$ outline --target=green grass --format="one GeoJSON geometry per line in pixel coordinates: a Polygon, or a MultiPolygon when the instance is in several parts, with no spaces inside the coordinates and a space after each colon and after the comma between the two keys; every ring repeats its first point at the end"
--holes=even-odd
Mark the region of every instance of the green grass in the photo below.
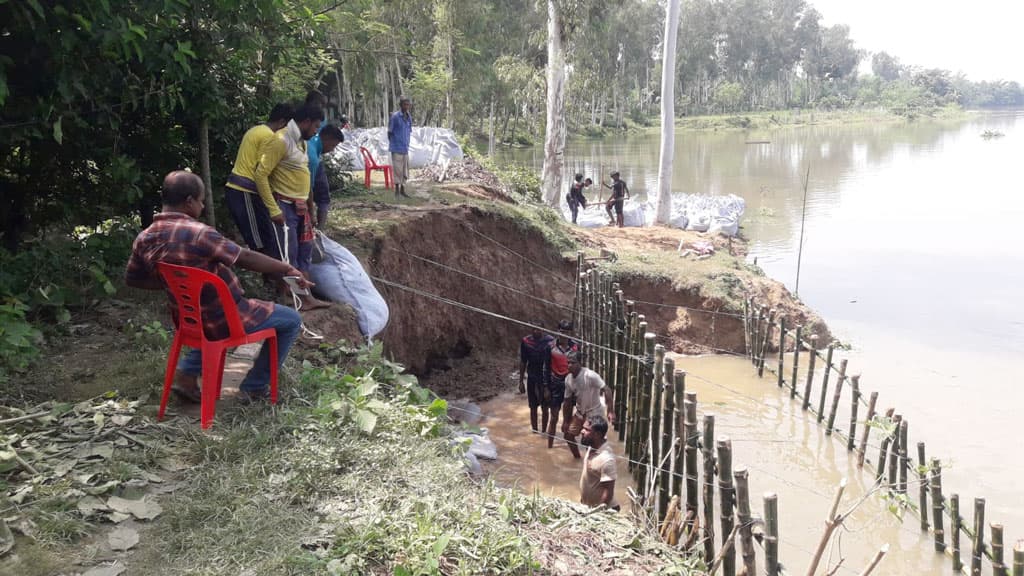
{"type": "MultiPolygon", "coordinates": [[[[908,122],[907,117],[881,109],[798,110],[784,110],[691,116],[676,118],[675,127],[686,130],[752,130],[774,128],[787,126],[828,125],[874,122],[908,122]]],[[[964,117],[967,113],[958,108],[942,108],[934,110],[934,117],[948,119],[964,117]]],[[[660,130],[659,125],[648,129],[655,132],[660,130]]]]}

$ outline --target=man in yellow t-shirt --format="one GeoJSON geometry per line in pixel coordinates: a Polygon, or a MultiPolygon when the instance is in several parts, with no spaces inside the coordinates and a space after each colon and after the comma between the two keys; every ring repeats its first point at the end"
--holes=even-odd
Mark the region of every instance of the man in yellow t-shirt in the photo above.
{"type": "Polygon", "coordinates": [[[260,201],[255,180],[255,171],[260,159],[260,152],[263,145],[274,136],[277,131],[285,127],[291,118],[293,110],[289,104],[277,104],[272,110],[266,123],[254,126],[245,133],[238,150],[232,171],[225,186],[225,198],[229,212],[249,248],[273,257],[278,257],[273,226],[265,203],[260,201]]]}

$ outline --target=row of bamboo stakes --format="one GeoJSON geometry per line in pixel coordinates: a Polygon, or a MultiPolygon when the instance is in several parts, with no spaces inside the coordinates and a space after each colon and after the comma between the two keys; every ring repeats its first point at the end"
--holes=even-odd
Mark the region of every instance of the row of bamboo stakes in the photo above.
{"type": "Polygon", "coordinates": [[[686,372],[676,369],[674,359],[667,357],[665,347],[655,344],[655,335],[648,332],[644,315],[638,314],[609,273],[585,268],[583,253],[578,254],[574,320],[588,363],[614,390],[615,430],[623,444],[635,484],[633,513],[643,522],[655,527],[666,542],[686,551],[701,551],[710,574],[737,575],[737,548],[742,574],[757,575],[754,525],[762,525],[765,572],[771,576],[781,574],[778,556],[778,497],[773,493],[763,495],[763,520],[754,518],[749,492],[749,470],[732,468],[732,442],[727,438],[715,439],[715,416],[707,413],[700,423],[697,419],[697,394],[686,390],[686,372]],[[719,514],[716,519],[716,488],[719,514]]]}
{"type": "MultiPolygon", "coordinates": [[[[574,321],[590,369],[596,370],[613,390],[617,437],[623,444],[635,484],[633,512],[640,520],[656,527],[665,541],[684,550],[701,550],[709,573],[736,576],[738,551],[742,574],[757,575],[754,525],[760,525],[765,571],[769,576],[783,574],[779,562],[778,499],[775,493],[764,494],[762,518],[753,517],[749,489],[749,472],[744,467],[733,470],[731,441],[727,438],[715,439],[715,415],[707,414],[697,422],[697,394],[686,390],[686,371],[677,368],[662,345],[657,345],[643,314],[638,314],[610,273],[587,267],[582,251],[577,257],[574,321]],[[715,516],[717,487],[719,516],[715,516]]],[[[981,576],[983,559],[987,559],[995,576],[1010,575],[1004,560],[1003,527],[993,523],[989,528],[991,543],[985,543],[984,498],[975,498],[972,527],[960,516],[959,494],[942,495],[940,459],[934,458],[927,464],[924,442],[916,443],[917,466],[912,466],[907,420],[890,408],[879,415],[877,391],[864,400],[858,375],[847,375],[847,360],[834,364],[835,345],[829,345],[824,356],[817,350],[816,335],[804,342],[800,325],[789,331],[784,318],[748,299],[743,316],[748,355],[759,376],[774,371],[778,387],[789,390],[791,398],[816,417],[827,433],[841,439],[849,452],[855,452],[858,468],[865,466],[872,427],[884,429],[875,466],[875,477],[885,490],[902,501],[909,501],[908,484],[912,469],[919,484],[917,508],[906,506],[920,521],[921,530],[933,534],[935,550],[950,556],[955,572],[964,570],[962,552],[969,554],[971,576],[981,576]],[[850,417],[845,431],[836,416],[845,389],[849,389],[850,417]],[[798,375],[802,351],[808,364],[801,393],[798,375]],[[813,396],[818,361],[823,367],[819,395],[813,396]],[[768,365],[768,354],[777,343],[777,370],[768,365]],[[971,543],[968,551],[961,549],[961,534],[971,543]],[[790,378],[786,380],[786,356],[791,356],[790,378]],[[864,420],[858,418],[862,404],[867,408],[864,420]],[[932,504],[931,522],[927,515],[929,498],[932,504]],[[794,342],[791,354],[787,347],[787,340],[794,342]],[[948,534],[945,529],[945,519],[951,520],[948,534]],[[829,384],[836,372],[830,398],[829,384]]],[[[1012,576],[1024,576],[1024,540],[1013,549],[1012,576]]]]}
{"type": "MultiPolygon", "coordinates": [[[[971,576],[981,576],[984,561],[988,561],[993,575],[1006,576],[1011,568],[1005,561],[1003,526],[997,523],[988,524],[991,543],[985,541],[985,498],[974,498],[972,522],[968,523],[960,513],[960,494],[944,495],[942,489],[942,468],[940,458],[927,459],[925,442],[916,442],[916,464],[912,456],[907,419],[891,407],[879,414],[877,392],[872,392],[866,401],[861,391],[859,374],[849,375],[847,359],[834,363],[835,345],[830,343],[821,354],[815,334],[805,339],[800,325],[787,329],[786,318],[748,298],[744,304],[744,325],[747,354],[761,378],[766,371],[773,372],[778,387],[789,391],[791,399],[801,402],[801,409],[815,415],[818,423],[824,426],[826,434],[840,437],[849,452],[854,453],[858,468],[863,469],[868,459],[868,440],[873,428],[879,428],[883,433],[874,465],[875,479],[879,486],[898,501],[911,503],[912,495],[908,493],[908,477],[917,475],[918,489],[916,508],[908,504],[905,509],[918,519],[921,531],[932,535],[935,551],[950,557],[954,573],[965,570],[963,554],[969,555],[971,576]],[[845,389],[849,389],[850,418],[845,431],[835,422],[845,389]],[[807,364],[801,394],[799,372],[800,362],[805,355],[807,364]],[[816,365],[821,362],[820,389],[815,398],[816,365]],[[969,546],[968,551],[961,548],[961,536],[965,536],[969,546]],[[857,419],[861,406],[867,410],[863,420],[857,419]],[[829,402],[829,385],[834,371],[835,377],[829,402]],[[792,357],[787,381],[787,356],[792,357]],[[770,364],[774,360],[778,367],[773,370],[770,364]],[[862,429],[857,440],[858,426],[862,429]]],[[[1012,576],[1024,576],[1024,539],[1013,548],[1012,576]]]]}

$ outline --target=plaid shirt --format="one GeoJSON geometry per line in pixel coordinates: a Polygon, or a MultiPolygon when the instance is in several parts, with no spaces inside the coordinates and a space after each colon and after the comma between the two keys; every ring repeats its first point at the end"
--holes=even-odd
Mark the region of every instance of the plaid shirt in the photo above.
{"type": "MultiPolygon", "coordinates": [[[[236,303],[243,326],[249,331],[266,320],[274,310],[274,303],[244,298],[244,293],[237,277],[231,270],[242,250],[238,245],[222,236],[217,230],[182,213],[164,212],[155,215],[152,225],[138,235],[133,244],[133,250],[126,269],[126,279],[143,281],[154,277],[160,278],[156,263],[163,262],[202,269],[218,275],[226,284],[236,303]]],[[[212,286],[204,287],[201,300],[204,329],[207,338],[214,340],[223,339],[230,334],[220,303],[212,286]]],[[[177,306],[172,294],[167,290],[172,315],[177,323],[177,306]]]]}

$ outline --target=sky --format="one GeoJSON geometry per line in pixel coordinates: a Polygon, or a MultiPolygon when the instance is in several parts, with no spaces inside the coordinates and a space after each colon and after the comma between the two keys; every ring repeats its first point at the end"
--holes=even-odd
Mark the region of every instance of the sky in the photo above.
{"type": "Polygon", "coordinates": [[[973,81],[1002,79],[1013,80],[1024,83],[1024,52],[1021,41],[1024,36],[1024,0],[973,0],[965,3],[937,0],[807,0],[822,14],[825,25],[845,24],[850,26],[850,34],[859,48],[875,52],[884,51],[899,58],[903,64],[942,68],[955,72],[962,71],[973,81]]]}

